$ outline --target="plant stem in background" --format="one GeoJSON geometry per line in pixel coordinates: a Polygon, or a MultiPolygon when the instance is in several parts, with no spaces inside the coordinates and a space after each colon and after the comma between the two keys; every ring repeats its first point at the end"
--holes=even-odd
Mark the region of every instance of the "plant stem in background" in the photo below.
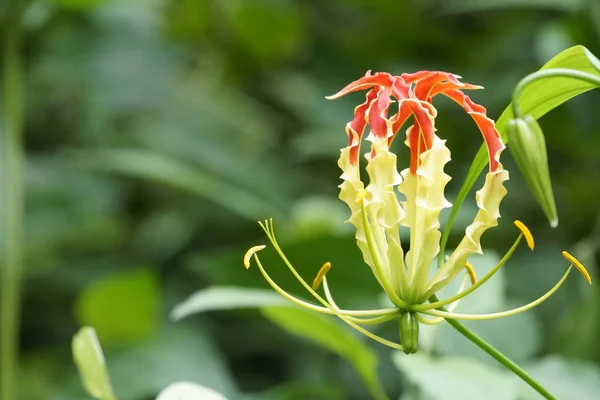
{"type": "Polygon", "coordinates": [[[3,89],[2,112],[3,119],[2,128],[2,170],[1,195],[2,223],[0,232],[3,236],[3,244],[1,265],[0,310],[0,400],[15,400],[16,378],[18,367],[18,338],[20,314],[20,285],[23,264],[22,227],[24,208],[24,192],[22,174],[24,156],[22,142],[23,114],[22,71],[20,49],[20,19],[17,11],[7,18],[3,38],[3,72],[2,83],[3,89]]]}
{"type": "MultiPolygon", "coordinates": [[[[546,400],[559,400],[538,382],[534,379],[524,370],[482,338],[469,329],[460,322],[452,319],[445,319],[449,324],[460,333],[491,356],[524,381],[532,388],[543,396],[546,400]]],[[[429,302],[436,302],[440,300],[435,295],[430,298],[429,302]]],[[[445,306],[438,309],[445,311],[445,306]]]]}

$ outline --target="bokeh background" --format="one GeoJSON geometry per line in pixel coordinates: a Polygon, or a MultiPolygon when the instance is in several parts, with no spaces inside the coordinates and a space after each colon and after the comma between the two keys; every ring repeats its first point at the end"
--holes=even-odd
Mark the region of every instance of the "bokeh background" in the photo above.
{"type": "MultiPolygon", "coordinates": [[[[267,241],[255,221],[273,217],[286,253],[309,281],[325,260],[333,263],[330,279],[338,304],[348,307],[374,307],[382,296],[355,246],[346,207],[337,197],[340,174],[335,160],[347,140],[343,129],[363,95],[354,95],[331,103],[323,98],[370,70],[398,73],[429,69],[450,71],[487,89],[471,94],[496,119],[508,104],[514,84],[559,52],[578,43],[600,55],[600,3],[595,0],[312,0],[29,0],[22,19],[25,96],[26,191],[25,260],[19,389],[21,399],[85,399],[70,353],[70,339],[82,324],[96,327],[118,397],[127,400],[152,399],[167,384],[184,379],[206,385],[234,399],[367,399],[371,396],[353,366],[339,354],[288,332],[265,313],[251,308],[208,312],[175,321],[169,316],[173,308],[198,290],[214,287],[268,288],[256,268],[245,271],[241,261],[246,248],[267,241]]],[[[522,247],[500,273],[462,311],[490,312],[533,300],[553,285],[567,266],[559,252],[565,248],[580,258],[595,278],[600,238],[598,203],[600,196],[600,93],[590,92],[568,102],[543,118],[560,221],[558,229],[550,229],[507,151],[502,160],[511,173],[500,226],[484,236],[485,255],[471,260],[480,272],[493,265],[517,236],[511,221],[517,217],[529,225],[538,242],[534,253],[522,247]]],[[[600,399],[600,291],[574,274],[553,298],[531,312],[499,321],[468,325],[529,370],[566,400],[600,399]]],[[[422,332],[422,353],[409,357],[359,337],[378,358],[377,373],[389,397],[396,399],[538,399],[485,354],[447,327],[422,332]]],[[[451,102],[439,100],[438,132],[453,152],[447,197],[452,201],[482,140],[471,119],[451,102]]],[[[305,296],[272,250],[264,251],[264,262],[273,277],[293,292],[305,296]]],[[[449,243],[455,245],[476,208],[471,194],[449,243]]],[[[376,328],[378,334],[397,341],[396,323],[376,328]]],[[[396,142],[398,153],[406,155],[400,140],[396,142]]]]}

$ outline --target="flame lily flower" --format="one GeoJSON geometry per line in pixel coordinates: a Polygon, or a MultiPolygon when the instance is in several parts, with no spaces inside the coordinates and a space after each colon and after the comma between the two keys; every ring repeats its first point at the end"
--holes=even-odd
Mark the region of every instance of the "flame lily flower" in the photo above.
{"type": "Polygon", "coordinates": [[[462,83],[459,76],[445,72],[421,71],[416,73],[396,76],[386,73],[368,73],[328,99],[335,99],[355,91],[367,90],[366,100],[354,109],[354,118],[345,126],[349,144],[342,149],[338,164],[342,171],[339,197],[348,205],[351,215],[349,221],[356,229],[356,241],[365,262],[395,307],[375,310],[348,310],[338,307],[331,294],[326,277],[331,265],[325,262],[311,286],[304,280],[286,257],[276,239],[272,220],[260,223],[268,238],[289,269],[306,289],[320,304],[312,304],[291,295],[276,284],[267,274],[256,253],[266,246],[255,246],[246,253],[244,264],[248,268],[253,257],[267,282],[279,293],[296,304],[321,313],[335,315],[362,333],[385,345],[411,353],[417,352],[419,323],[434,324],[447,319],[484,320],[505,317],[531,309],[546,300],[562,285],[573,267],[577,268],[591,284],[591,279],[582,264],[567,252],[562,255],[572,264],[556,285],[538,299],[524,306],[503,312],[488,314],[463,314],[452,312],[458,301],[483,285],[505,264],[524,237],[531,251],[534,247],[533,236],[522,222],[514,221],[520,232],[515,242],[496,266],[478,281],[475,269],[467,260],[471,255],[482,252],[480,240],[485,231],[498,225],[500,203],[507,192],[503,184],[510,176],[500,162],[500,156],[505,147],[492,120],[486,116],[485,108],[473,102],[463,91],[482,87],[462,83]],[[441,94],[459,104],[473,119],[480,131],[488,151],[489,167],[483,187],[476,193],[477,213],[472,223],[466,227],[464,237],[440,268],[432,272],[433,262],[440,250],[440,212],[451,205],[444,196],[444,188],[451,178],[443,171],[451,156],[445,141],[436,135],[435,119],[437,114],[431,99],[441,94]],[[412,116],[412,123],[406,131],[405,144],[411,149],[408,167],[399,172],[397,168],[397,156],[389,149],[400,129],[412,116]],[[362,325],[379,323],[399,318],[401,345],[382,338],[365,329],[362,325]],[[438,301],[436,293],[463,272],[465,273],[458,294],[438,301]],[[368,183],[361,179],[360,158],[363,140],[371,144],[365,154],[368,183]],[[410,241],[405,254],[399,235],[400,226],[410,229],[410,241]],[[323,285],[324,297],[316,291],[323,285]],[[396,190],[404,197],[399,201],[396,190]],[[365,136],[367,124],[371,131],[365,136]]]}

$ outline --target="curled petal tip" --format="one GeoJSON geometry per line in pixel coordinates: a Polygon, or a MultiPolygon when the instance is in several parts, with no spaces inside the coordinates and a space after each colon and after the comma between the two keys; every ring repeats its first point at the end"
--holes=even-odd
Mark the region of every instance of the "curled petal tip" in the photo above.
{"type": "Polygon", "coordinates": [[[584,266],[583,267],[582,263],[569,253],[567,251],[563,251],[562,256],[570,262],[583,276],[586,281],[591,285],[592,283],[591,278],[588,272],[584,266]]]}
{"type": "Polygon", "coordinates": [[[526,241],[529,248],[533,251],[535,246],[535,244],[533,236],[527,226],[520,221],[515,219],[514,224],[522,233],[525,238],[526,241]]]}
{"type": "Polygon", "coordinates": [[[558,226],[559,222],[558,218],[557,217],[553,219],[550,222],[551,229],[552,228],[556,228],[558,226]]]}
{"type": "Polygon", "coordinates": [[[253,255],[259,251],[263,250],[266,246],[264,245],[259,245],[251,247],[244,256],[243,261],[245,269],[249,269],[250,265],[250,260],[253,255]]]}

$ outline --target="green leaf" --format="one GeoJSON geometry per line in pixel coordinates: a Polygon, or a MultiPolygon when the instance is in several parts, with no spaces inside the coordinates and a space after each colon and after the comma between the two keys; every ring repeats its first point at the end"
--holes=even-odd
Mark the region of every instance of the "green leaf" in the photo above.
{"type": "MultiPolygon", "coordinates": [[[[525,88],[519,96],[519,102],[523,115],[532,115],[536,120],[575,96],[595,88],[594,84],[575,79],[562,77],[549,77],[533,83],[525,88]]],[[[567,68],[595,75],[600,77],[600,71],[596,67],[600,62],[588,49],[583,46],[578,45],[565,50],[546,63],[540,70],[545,70],[555,68],[567,68]]],[[[509,120],[513,118],[512,104],[509,104],[496,123],[496,127],[501,133],[504,140],[507,140],[504,131],[509,120]]]]}
{"type": "Polygon", "coordinates": [[[249,193],[225,182],[218,178],[163,155],[142,150],[132,149],[113,149],[100,151],[78,153],[79,158],[84,166],[95,169],[113,172],[157,182],[179,188],[209,200],[247,219],[255,220],[263,216],[276,216],[280,214],[273,206],[249,193]]]}
{"type": "Polygon", "coordinates": [[[228,310],[246,308],[258,308],[268,306],[287,304],[292,305],[272,290],[267,290],[236,287],[212,287],[207,289],[198,291],[174,308],[171,314],[172,318],[178,320],[186,317],[192,314],[210,311],[221,310],[228,310]]]}
{"type": "Polygon", "coordinates": [[[138,269],[133,271],[128,271],[114,274],[104,279],[96,281],[89,285],[81,295],[77,302],[77,316],[82,324],[94,326],[105,345],[134,341],[146,338],[153,334],[156,330],[160,309],[160,293],[156,274],[151,269],[138,269]]]}
{"type": "Polygon", "coordinates": [[[349,361],[354,367],[367,385],[373,397],[377,399],[387,399],[378,379],[376,368],[377,364],[377,357],[372,349],[359,340],[346,329],[334,321],[333,317],[327,317],[295,307],[276,307],[272,306],[261,309],[263,315],[284,329],[293,334],[309,340],[339,355],[349,361]]]}
{"type": "Polygon", "coordinates": [[[82,381],[83,385],[88,393],[93,397],[100,400],[113,400],[115,399],[106,367],[104,356],[94,328],[88,327],[84,327],[75,335],[72,341],[72,350],[74,359],[82,381]]]}
{"type": "Polygon", "coordinates": [[[457,358],[453,357],[435,358],[422,354],[406,355],[397,351],[392,359],[397,368],[406,375],[411,382],[415,384],[422,397],[417,396],[417,398],[424,398],[432,400],[480,400],[484,398],[488,400],[518,400],[518,382],[509,374],[467,358],[457,358]]]}
{"type": "Polygon", "coordinates": [[[200,385],[188,382],[179,382],[170,385],[159,394],[156,400],[227,400],[223,395],[213,390],[200,385]]]}
{"type": "Polygon", "coordinates": [[[292,333],[307,339],[347,359],[356,369],[373,395],[377,399],[387,399],[382,389],[376,373],[377,357],[371,349],[342,326],[331,316],[325,317],[315,313],[301,309],[288,302],[271,290],[252,289],[229,287],[213,287],[196,293],[182,303],[176,306],[171,315],[176,319],[180,319],[191,314],[196,313],[217,310],[228,310],[248,308],[259,308],[263,315],[279,326],[292,333]]]}
{"type": "MultiPolygon", "coordinates": [[[[593,84],[575,79],[560,77],[549,77],[533,83],[523,90],[519,97],[522,115],[530,115],[536,119],[540,118],[547,113],[570,99],[595,87],[593,84]]],[[[600,72],[597,68],[600,62],[590,51],[579,45],[570,48],[560,53],[543,66],[541,70],[553,68],[568,68],[600,76],[600,72]]],[[[452,209],[454,215],[460,207],[488,162],[488,157],[485,145],[482,144],[472,163],[452,209]]],[[[496,123],[496,126],[506,144],[506,128],[509,120],[513,118],[512,102],[506,108],[496,123]]],[[[449,230],[445,228],[444,239],[448,236],[449,230]]]]}

